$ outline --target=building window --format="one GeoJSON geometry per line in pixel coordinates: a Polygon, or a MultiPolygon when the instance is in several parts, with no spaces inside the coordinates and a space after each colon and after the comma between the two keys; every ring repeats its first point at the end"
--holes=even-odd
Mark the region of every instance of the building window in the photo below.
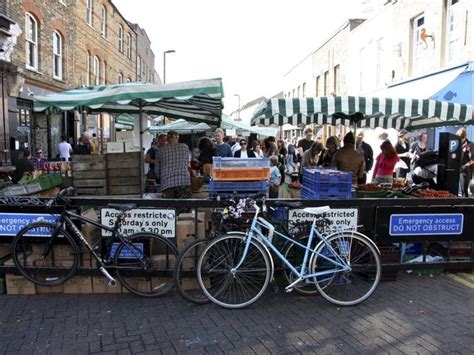
{"type": "Polygon", "coordinates": [[[339,64],[335,66],[333,70],[334,72],[334,81],[333,85],[334,89],[334,92],[336,95],[340,93],[340,66],[339,64]]]}
{"type": "Polygon", "coordinates": [[[292,98],[296,97],[295,96],[295,89],[293,89],[292,92],[292,98]]]}
{"type": "Polygon", "coordinates": [[[86,18],[86,22],[91,26],[93,26],[93,0],[87,0],[86,18]]]}
{"type": "Polygon", "coordinates": [[[127,41],[127,56],[130,60],[132,57],[132,41],[131,36],[128,32],[126,35],[127,41]]]}
{"type": "Polygon", "coordinates": [[[62,37],[57,31],[53,32],[53,78],[57,79],[62,80],[63,76],[62,59],[62,53],[63,51],[62,46],[63,42],[62,37]]]}
{"type": "Polygon", "coordinates": [[[468,32],[462,27],[467,25],[467,19],[463,16],[467,16],[466,11],[463,11],[462,4],[457,0],[447,0],[446,23],[446,56],[448,64],[452,64],[454,62],[459,61],[462,56],[462,40],[463,34],[468,32]]]}
{"type": "Polygon", "coordinates": [[[298,86],[297,89],[297,97],[300,97],[300,86],[298,86]]]}
{"type": "Polygon", "coordinates": [[[141,81],[141,57],[139,56],[137,56],[137,69],[136,67],[137,75],[137,80],[140,81],[141,81]]]}
{"type": "Polygon", "coordinates": [[[107,11],[104,5],[101,8],[101,33],[102,37],[106,38],[107,36],[107,11]]]}
{"type": "Polygon", "coordinates": [[[306,97],[306,83],[303,83],[302,88],[302,96],[303,98],[306,97]]]}
{"type": "Polygon", "coordinates": [[[26,127],[30,128],[31,127],[30,122],[30,109],[18,108],[18,116],[17,114],[18,120],[18,126],[22,127],[26,127]]]}
{"type": "Polygon", "coordinates": [[[29,13],[25,13],[25,26],[26,32],[25,36],[26,40],[26,67],[34,70],[38,70],[38,24],[35,18],[29,13]]]}
{"type": "Polygon", "coordinates": [[[323,96],[328,96],[329,90],[329,72],[327,71],[325,72],[324,73],[324,79],[323,96]]]}
{"type": "Polygon", "coordinates": [[[123,29],[122,25],[119,25],[118,34],[118,46],[119,52],[123,52],[124,45],[123,42],[123,29]]]}
{"type": "Polygon", "coordinates": [[[412,44],[412,64],[413,74],[419,73],[423,71],[423,59],[424,43],[421,38],[421,33],[426,30],[425,23],[424,14],[418,16],[412,20],[412,31],[413,35],[412,44]]]}
{"type": "Polygon", "coordinates": [[[320,76],[317,76],[316,79],[315,95],[315,96],[319,96],[320,90],[320,84],[321,86],[320,80],[320,76]]]}
{"type": "Polygon", "coordinates": [[[103,63],[103,84],[106,85],[107,83],[107,63],[105,60],[103,63]]]}
{"type": "Polygon", "coordinates": [[[87,52],[86,63],[86,77],[85,82],[86,86],[90,86],[90,82],[91,64],[91,56],[90,52],[87,52]]]}
{"type": "Polygon", "coordinates": [[[93,84],[95,85],[99,85],[100,83],[100,61],[98,57],[96,56],[94,56],[93,63],[93,84]]]}
{"type": "Polygon", "coordinates": [[[131,78],[127,78],[126,81],[126,83],[131,83],[131,78]]]}
{"type": "Polygon", "coordinates": [[[118,84],[123,84],[123,75],[124,74],[120,73],[118,75],[118,84]]]}

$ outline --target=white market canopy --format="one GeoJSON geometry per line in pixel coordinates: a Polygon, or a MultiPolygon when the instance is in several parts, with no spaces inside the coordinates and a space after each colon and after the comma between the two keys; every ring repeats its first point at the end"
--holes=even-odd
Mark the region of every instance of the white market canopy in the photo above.
{"type": "Polygon", "coordinates": [[[178,83],[164,84],[134,83],[110,85],[101,85],[76,89],[46,96],[36,96],[34,102],[34,111],[39,112],[59,110],[63,111],[88,109],[89,112],[130,113],[146,113],[165,116],[173,118],[182,118],[189,121],[219,124],[223,106],[222,102],[223,94],[222,79],[211,79],[207,80],[200,80],[178,83]]]}
{"type": "Polygon", "coordinates": [[[257,134],[268,137],[271,136],[275,137],[278,131],[278,128],[272,127],[265,127],[251,126],[240,121],[236,121],[231,117],[223,115],[222,117],[221,128],[226,129],[235,129],[241,132],[248,132],[257,134]]]}
{"type": "Polygon", "coordinates": [[[468,105],[431,100],[360,97],[356,96],[337,96],[335,97],[316,97],[285,99],[268,99],[259,106],[252,117],[252,124],[258,124],[266,126],[273,124],[281,126],[288,123],[294,125],[322,124],[339,125],[375,128],[415,129],[421,126],[429,127],[458,124],[474,124],[474,109],[472,105],[468,105]]]}

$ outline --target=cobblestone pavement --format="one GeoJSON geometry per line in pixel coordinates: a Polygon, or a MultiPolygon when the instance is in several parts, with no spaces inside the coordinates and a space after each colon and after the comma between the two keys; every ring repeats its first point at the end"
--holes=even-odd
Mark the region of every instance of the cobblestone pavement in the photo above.
{"type": "Polygon", "coordinates": [[[159,299],[141,299],[127,294],[93,295],[66,295],[0,296],[0,353],[49,353],[53,354],[92,353],[124,354],[148,352],[153,354],[194,353],[234,353],[238,354],[293,353],[344,354],[371,353],[421,353],[451,353],[474,354],[474,289],[445,275],[432,277],[403,275],[398,281],[381,283],[373,297],[359,306],[348,308],[338,308],[317,297],[304,297],[293,294],[268,292],[263,299],[247,309],[239,310],[226,310],[213,305],[197,306],[188,304],[175,293],[159,299]]]}

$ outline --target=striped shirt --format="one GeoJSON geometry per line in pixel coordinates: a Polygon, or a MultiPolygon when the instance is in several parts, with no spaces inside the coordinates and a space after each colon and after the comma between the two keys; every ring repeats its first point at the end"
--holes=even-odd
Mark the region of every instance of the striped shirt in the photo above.
{"type": "Polygon", "coordinates": [[[155,170],[160,174],[161,186],[162,191],[173,187],[186,186],[190,186],[190,176],[188,168],[189,164],[189,151],[187,145],[182,143],[173,144],[169,142],[168,144],[160,148],[156,152],[156,161],[155,170]]]}

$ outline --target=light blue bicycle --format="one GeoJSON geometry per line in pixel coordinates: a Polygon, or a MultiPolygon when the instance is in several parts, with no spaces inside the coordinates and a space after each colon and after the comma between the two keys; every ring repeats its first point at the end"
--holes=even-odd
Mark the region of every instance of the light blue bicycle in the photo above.
{"type": "MultiPolygon", "coordinates": [[[[224,235],[210,242],[200,255],[197,266],[197,273],[199,284],[203,292],[212,302],[227,308],[240,308],[248,306],[260,298],[273,278],[274,266],[271,252],[290,270],[292,282],[284,289],[290,293],[294,288],[301,287],[303,283],[307,285],[313,285],[326,300],[337,305],[346,306],[356,305],[370,297],[379,283],[381,271],[379,252],[373,241],[363,234],[353,230],[341,230],[326,236],[321,234],[316,225],[316,217],[331,210],[328,206],[303,209],[315,217],[305,244],[278,231],[265,219],[259,215],[261,209],[257,201],[249,199],[246,205],[255,209],[255,214],[246,235],[224,235]],[[285,239],[297,247],[301,252],[283,255],[273,241],[275,236],[285,239]]],[[[266,211],[265,201],[262,199],[262,212],[266,211]]]]}

